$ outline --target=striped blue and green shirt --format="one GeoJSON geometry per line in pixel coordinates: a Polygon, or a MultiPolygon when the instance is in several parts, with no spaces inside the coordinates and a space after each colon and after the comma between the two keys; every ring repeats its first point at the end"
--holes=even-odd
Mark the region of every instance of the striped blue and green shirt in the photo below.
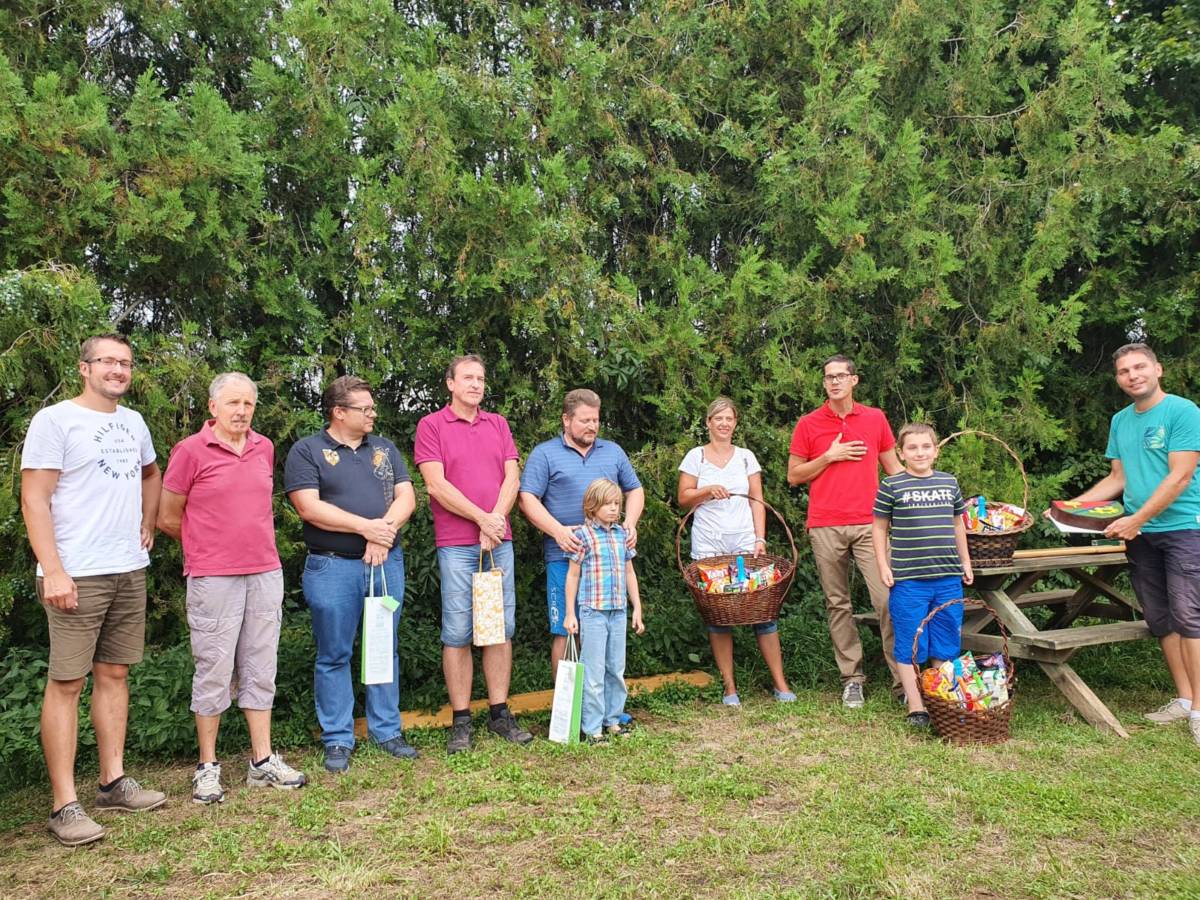
{"type": "Polygon", "coordinates": [[[874,516],[891,521],[891,566],[895,580],[959,576],[963,573],[955,542],[955,520],[964,512],[964,503],[957,480],[950,474],[936,470],[924,477],[914,476],[905,471],[884,478],[878,490],[873,510],[874,516]]]}

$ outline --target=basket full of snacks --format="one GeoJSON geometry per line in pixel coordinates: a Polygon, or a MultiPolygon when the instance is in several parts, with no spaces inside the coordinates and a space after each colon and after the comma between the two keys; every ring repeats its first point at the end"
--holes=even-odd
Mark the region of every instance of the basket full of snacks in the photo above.
{"type": "Polygon", "coordinates": [[[732,495],[760,503],[776,517],[786,534],[790,550],[790,558],[771,554],[728,554],[684,562],[681,546],[683,531],[694,509],[683,516],[677,529],[676,544],[677,563],[701,617],[706,624],[714,626],[749,625],[772,621],[778,618],[781,607],[794,579],[798,555],[793,536],[783,517],[770,504],[747,495],[736,493],[732,495]]]}
{"type": "Polygon", "coordinates": [[[1001,445],[1016,462],[1022,479],[1023,497],[1020,505],[998,502],[981,495],[966,500],[963,518],[966,529],[968,550],[973,568],[977,569],[1004,566],[1011,562],[1021,534],[1034,525],[1034,517],[1028,512],[1029,486],[1027,475],[1021,459],[1004,441],[989,433],[976,430],[963,430],[947,436],[938,445],[939,449],[952,439],[966,435],[976,435],[992,439],[1001,445]]]}
{"type": "Polygon", "coordinates": [[[913,666],[933,730],[946,741],[956,744],[995,744],[1009,740],[1013,687],[1015,683],[1015,672],[1008,651],[1007,632],[993,610],[985,604],[981,604],[999,623],[1002,641],[1002,652],[978,657],[967,651],[956,659],[941,662],[922,671],[916,662],[919,636],[933,617],[951,605],[968,603],[963,599],[956,599],[940,605],[925,617],[915,633],[913,645],[913,666]]]}

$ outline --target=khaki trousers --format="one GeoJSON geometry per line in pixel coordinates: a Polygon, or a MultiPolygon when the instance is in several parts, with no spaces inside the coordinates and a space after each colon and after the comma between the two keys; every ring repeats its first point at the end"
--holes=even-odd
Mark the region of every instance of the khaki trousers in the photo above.
{"type": "Polygon", "coordinates": [[[894,637],[888,609],[889,590],[880,579],[871,538],[872,525],[858,525],[815,527],[808,530],[814,554],[818,574],[825,596],[829,630],[837,663],[843,683],[864,682],[862,645],[853,614],[849,583],[850,565],[853,560],[867,585],[872,605],[879,617],[884,654],[895,687],[898,683],[896,664],[893,653],[894,637]]]}

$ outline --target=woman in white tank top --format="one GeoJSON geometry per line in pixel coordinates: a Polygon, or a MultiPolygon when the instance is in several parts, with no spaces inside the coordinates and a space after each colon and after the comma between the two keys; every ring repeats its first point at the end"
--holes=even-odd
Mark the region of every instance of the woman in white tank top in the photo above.
{"type": "MultiPolygon", "coordinates": [[[[690,450],[679,467],[678,503],[686,511],[695,507],[691,533],[691,555],[693,559],[739,553],[753,555],[765,552],[765,506],[732,494],[744,494],[762,501],[761,469],[753,453],[747,449],[735,446],[732,441],[738,418],[736,406],[729,398],[720,397],[708,406],[706,418],[710,439],[707,444],[690,450]]],[[[757,641],[772,678],[775,698],[781,702],[795,701],[784,675],[776,621],[754,625],[757,641]]],[[[732,629],[724,626],[708,626],[709,637],[715,661],[723,679],[725,705],[740,706],[734,675],[732,629]]]]}

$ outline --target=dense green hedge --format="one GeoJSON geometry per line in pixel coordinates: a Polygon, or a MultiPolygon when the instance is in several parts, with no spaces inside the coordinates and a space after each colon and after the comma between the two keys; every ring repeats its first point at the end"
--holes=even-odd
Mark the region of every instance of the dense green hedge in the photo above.
{"type": "MultiPolygon", "coordinates": [[[[145,414],[161,454],[202,421],[207,380],[227,367],[249,371],[263,386],[256,425],[283,450],[318,424],[317,391],[330,376],[353,371],[378,385],[382,432],[409,448],[418,417],[442,403],[441,371],[452,352],[477,349],[490,361],[490,406],[508,415],[523,452],[555,431],[562,392],[589,385],[603,396],[606,433],[629,449],[649,495],[640,548],[650,630],[631,646],[631,672],[691,666],[705,654],[704,635],[681,592],[673,561],[675,465],[702,436],[701,409],[720,392],[744,406],[741,437],[764,461],[767,496],[799,530],[806,497],[783,487],[787,442],[795,416],[820,402],[819,360],[839,349],[860,359],[862,399],[884,407],[894,421],[925,417],[944,430],[975,426],[999,433],[1028,463],[1037,505],[1098,475],[1107,419],[1121,401],[1109,375],[1108,354],[1131,335],[1146,335],[1165,354],[1168,389],[1195,394],[1200,368],[1194,341],[1198,312],[1197,22],[1188,4],[1076,2],[845,2],[434,2],[231,0],[137,2],[17,0],[0,11],[0,440],[8,481],[0,500],[0,652],[28,682],[46,642],[17,502],[19,441],[34,410],[71,394],[78,338],[113,324],[132,333],[140,366],[129,402],[145,414]]],[[[178,548],[163,538],[152,561],[151,660],[144,669],[166,701],[162,748],[185,748],[186,665],[178,548]]],[[[404,538],[409,562],[404,658],[407,697],[426,705],[442,701],[432,540],[425,505],[404,538]]],[[[520,622],[516,687],[545,685],[538,540],[518,524],[520,622]]],[[[798,679],[831,672],[808,555],[785,630],[798,679]]],[[[997,448],[965,441],[946,463],[968,486],[1013,499],[1021,488],[1012,466],[997,448]]],[[[280,499],[276,518],[290,586],[288,647],[303,644],[303,614],[296,599],[302,549],[296,515],[280,499]]],[[[305,655],[297,651],[283,700],[305,718],[305,655]]],[[[1,722],[17,701],[0,695],[1,722]]]]}

